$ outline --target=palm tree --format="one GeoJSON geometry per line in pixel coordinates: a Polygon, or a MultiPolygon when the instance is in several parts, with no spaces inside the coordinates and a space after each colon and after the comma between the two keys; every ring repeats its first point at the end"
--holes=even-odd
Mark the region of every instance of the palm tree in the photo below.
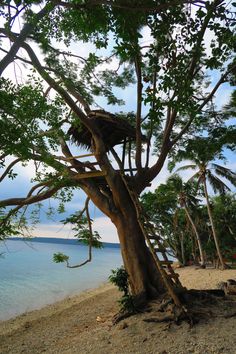
{"type": "MultiPolygon", "coordinates": [[[[222,270],[226,268],[222,255],[220,248],[217,234],[212,215],[207,184],[207,180],[212,187],[215,193],[219,192],[220,194],[224,194],[231,189],[219,178],[222,177],[228,181],[233,185],[236,186],[236,173],[225,167],[215,163],[211,162],[217,154],[213,154],[211,149],[207,152],[207,146],[198,145],[203,149],[201,151],[199,150],[192,151],[190,158],[194,163],[180,167],[177,171],[191,169],[198,170],[190,179],[191,180],[197,179],[198,185],[202,184],[206,201],[207,209],[213,236],[216,248],[222,270]]],[[[204,139],[201,140],[205,141],[204,139]]]]}
{"type": "Polygon", "coordinates": [[[195,209],[197,202],[198,204],[198,199],[193,195],[192,190],[193,189],[191,185],[183,182],[182,178],[178,175],[174,174],[167,180],[167,184],[170,185],[173,190],[177,195],[179,204],[184,211],[190,223],[194,233],[195,234],[198,246],[200,255],[200,262],[202,267],[205,267],[205,259],[203,251],[203,249],[200,237],[196,226],[191,216],[189,209],[189,207],[194,207],[195,209]]]}

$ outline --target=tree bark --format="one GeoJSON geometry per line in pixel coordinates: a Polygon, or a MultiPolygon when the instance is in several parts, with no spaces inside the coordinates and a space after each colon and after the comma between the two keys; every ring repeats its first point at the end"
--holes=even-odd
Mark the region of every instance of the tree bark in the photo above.
{"type": "Polygon", "coordinates": [[[198,233],[197,229],[192,219],[192,218],[189,213],[188,209],[185,204],[184,209],[186,214],[188,218],[190,223],[191,223],[192,228],[195,234],[198,245],[199,251],[200,252],[201,266],[205,266],[205,260],[202,246],[199,234],[198,233]]]}
{"type": "Polygon", "coordinates": [[[223,260],[222,254],[220,248],[216,231],[212,215],[210,205],[209,199],[206,182],[206,180],[204,177],[203,182],[204,190],[206,201],[209,218],[212,230],[214,240],[217,252],[221,266],[222,270],[226,268],[225,264],[223,260]]]}
{"type": "MultiPolygon", "coordinates": [[[[129,276],[129,281],[132,295],[134,296],[136,305],[140,306],[147,302],[150,299],[154,298],[167,291],[163,283],[162,277],[146,244],[144,235],[139,223],[137,212],[134,202],[127,187],[127,183],[123,182],[125,177],[122,178],[119,173],[109,173],[109,170],[106,178],[111,194],[108,205],[113,206],[106,211],[104,208],[103,211],[111,220],[116,227],[119,239],[124,266],[129,276]]],[[[96,199],[90,188],[90,197],[94,203],[98,206],[99,198],[96,199]]]]}
{"type": "MultiPolygon", "coordinates": [[[[125,268],[129,276],[129,281],[132,295],[134,296],[137,305],[142,305],[150,299],[154,298],[166,291],[160,274],[155,264],[151,254],[145,242],[144,236],[140,227],[134,207],[132,208],[126,207],[123,214],[123,212],[116,214],[112,221],[116,226],[121,248],[121,252],[125,268]]],[[[130,202],[126,199],[126,205],[130,202]]]]}
{"type": "Polygon", "coordinates": [[[17,38],[6,55],[2,59],[0,62],[0,76],[1,76],[3,72],[7,67],[10,63],[14,61],[16,55],[23,43],[26,39],[33,31],[37,22],[43,18],[45,16],[52,11],[55,6],[51,2],[50,4],[46,4],[44,8],[41,9],[38,13],[34,14],[34,20],[25,24],[22,29],[17,38]]]}
{"type": "Polygon", "coordinates": [[[185,252],[184,245],[184,236],[183,232],[180,232],[180,241],[181,251],[182,265],[185,266],[186,266],[185,252]]]}

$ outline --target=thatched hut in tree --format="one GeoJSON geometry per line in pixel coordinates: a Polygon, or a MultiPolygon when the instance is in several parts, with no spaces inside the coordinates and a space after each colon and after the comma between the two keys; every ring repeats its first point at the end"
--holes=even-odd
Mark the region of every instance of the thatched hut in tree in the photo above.
{"type": "MultiPolygon", "coordinates": [[[[100,133],[107,149],[108,150],[116,145],[121,144],[125,139],[129,141],[134,141],[136,137],[136,131],[134,127],[125,119],[110,113],[103,110],[92,110],[88,115],[89,119],[93,121],[100,133]]],[[[79,126],[71,126],[68,133],[76,143],[80,146],[90,149],[92,142],[92,136],[89,130],[82,124],[79,126]]],[[[145,136],[142,136],[142,139],[145,143],[146,139],[145,136]]]]}

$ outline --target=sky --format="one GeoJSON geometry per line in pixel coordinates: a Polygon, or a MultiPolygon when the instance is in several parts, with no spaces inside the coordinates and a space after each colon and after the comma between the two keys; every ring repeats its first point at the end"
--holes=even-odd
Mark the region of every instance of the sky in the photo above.
{"type": "MultiPolygon", "coordinates": [[[[32,233],[33,236],[48,237],[54,237],[73,238],[73,233],[68,225],[63,227],[60,222],[66,215],[56,215],[50,220],[47,219],[46,212],[48,206],[56,206],[54,200],[45,201],[41,215],[41,222],[32,233]]],[[[32,172],[34,169],[33,163],[29,163],[24,169],[19,163],[15,170],[20,175],[13,181],[6,179],[0,185],[0,199],[8,198],[13,196],[22,197],[27,194],[30,185],[29,181],[33,176],[32,172]]],[[[93,205],[90,208],[91,217],[94,218],[93,229],[98,231],[104,242],[118,242],[118,239],[115,228],[111,221],[107,218],[93,205]]],[[[131,85],[130,87],[124,90],[118,90],[119,98],[123,99],[127,102],[124,107],[120,106],[120,110],[132,111],[134,108],[135,87],[131,85]]],[[[75,195],[70,203],[66,207],[66,214],[82,209],[85,198],[85,194],[81,191],[75,193],[75,195]]],[[[216,100],[218,108],[227,103],[229,95],[232,89],[229,85],[222,85],[216,96],[216,100]]],[[[150,188],[146,190],[154,191],[158,185],[165,182],[169,175],[166,162],[161,172],[153,182],[150,188]]],[[[6,70],[5,75],[18,81],[22,80],[22,67],[20,70],[18,65],[12,65],[6,70]]],[[[92,45],[77,45],[73,44],[70,49],[72,52],[79,52],[80,55],[85,55],[91,51],[95,51],[92,45]]],[[[228,161],[227,166],[236,170],[236,158],[234,154],[227,152],[228,161]]],[[[143,45],[150,43],[150,35],[148,30],[144,30],[142,41],[143,45]]],[[[106,106],[105,102],[102,98],[97,101],[105,110],[113,111],[112,106],[106,106]]],[[[183,172],[182,177],[186,180],[191,176],[192,172],[183,172]]],[[[214,74],[217,81],[216,73],[210,73],[213,78],[214,85],[214,74]]],[[[114,61],[111,66],[116,66],[118,62],[114,61]]],[[[81,151],[76,151],[77,156],[81,151]]],[[[154,156],[150,159],[154,161],[154,156]]]]}

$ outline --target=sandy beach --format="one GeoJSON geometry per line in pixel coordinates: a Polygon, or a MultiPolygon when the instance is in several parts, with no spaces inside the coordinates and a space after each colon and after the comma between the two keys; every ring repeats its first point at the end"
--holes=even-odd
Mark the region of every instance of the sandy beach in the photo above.
{"type": "MultiPolygon", "coordinates": [[[[225,316],[209,316],[191,328],[188,323],[183,322],[179,325],[164,322],[160,323],[147,322],[143,321],[150,317],[150,313],[141,313],[124,320],[113,326],[111,322],[113,316],[118,310],[117,301],[121,295],[111,284],[105,284],[98,288],[64,300],[35,311],[30,312],[4,322],[0,322],[0,353],[27,353],[31,354],[40,353],[49,353],[108,354],[145,353],[167,354],[236,354],[236,316],[225,318],[225,316]]],[[[216,288],[218,283],[230,279],[236,279],[236,270],[227,270],[223,271],[212,269],[203,270],[191,267],[177,269],[183,285],[190,289],[207,289],[216,288]]]]}

